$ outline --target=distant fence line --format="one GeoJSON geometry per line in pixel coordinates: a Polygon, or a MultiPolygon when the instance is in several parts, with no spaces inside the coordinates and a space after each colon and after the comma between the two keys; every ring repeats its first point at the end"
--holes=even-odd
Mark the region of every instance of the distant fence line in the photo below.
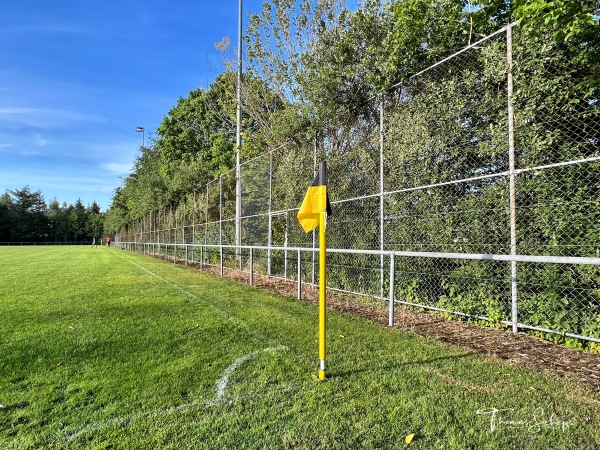
{"type": "Polygon", "coordinates": [[[202,263],[224,266],[262,274],[319,283],[315,233],[305,235],[294,217],[319,160],[326,159],[333,212],[328,224],[328,286],[333,289],[448,313],[457,314],[518,328],[535,330],[561,341],[568,337],[600,343],[600,157],[599,103],[580,99],[575,87],[566,84],[576,73],[548,43],[526,41],[511,24],[372,99],[371,113],[342,128],[329,124],[317,131],[314,145],[289,145],[242,164],[242,248],[235,251],[235,170],[228,172],[190,195],[181,204],[155,211],[124,229],[115,239],[121,246],[149,252],[147,245],[180,252],[203,249],[202,263]],[[572,96],[558,101],[554,94],[562,88],[572,96]]]}
{"type": "MultiPolygon", "coordinates": [[[[93,241],[50,241],[46,242],[32,241],[25,241],[19,242],[21,241],[0,242],[0,246],[50,246],[63,245],[61,246],[70,245],[91,245],[93,241]]],[[[100,245],[100,243],[97,244],[100,245]]]]}

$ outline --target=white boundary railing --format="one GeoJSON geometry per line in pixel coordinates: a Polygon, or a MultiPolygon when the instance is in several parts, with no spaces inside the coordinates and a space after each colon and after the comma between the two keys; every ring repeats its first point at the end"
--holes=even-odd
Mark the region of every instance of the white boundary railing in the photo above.
{"type": "MultiPolygon", "coordinates": [[[[287,281],[294,281],[297,285],[297,298],[302,299],[302,284],[314,285],[314,282],[308,283],[302,280],[302,254],[309,253],[311,265],[316,249],[296,247],[250,246],[187,244],[116,242],[115,247],[165,259],[166,262],[180,263],[187,267],[189,263],[198,264],[201,270],[206,266],[218,266],[220,276],[224,276],[225,263],[224,254],[228,249],[239,255],[241,251],[246,251],[248,255],[247,267],[249,284],[254,285],[254,275],[258,274],[275,278],[281,277],[255,271],[255,251],[265,251],[270,254],[275,251],[297,254],[297,271],[295,279],[287,277],[287,272],[283,278],[287,281]],[[208,249],[219,250],[219,265],[209,264],[204,260],[208,249]]],[[[489,321],[488,317],[471,315],[458,311],[451,311],[433,306],[414,303],[395,298],[395,260],[402,257],[415,258],[462,259],[488,261],[501,261],[515,263],[542,263],[549,264],[590,265],[600,266],[600,258],[584,257],[492,254],[397,251],[341,249],[326,249],[329,254],[371,255],[389,259],[389,298],[378,297],[383,301],[387,301],[389,305],[388,326],[394,326],[394,305],[399,304],[452,314],[459,316],[489,321]]],[[[600,339],[572,333],[561,333],[557,331],[525,324],[512,320],[500,320],[501,324],[517,329],[531,330],[554,334],[561,334],[568,337],[600,343],[600,339]]],[[[366,294],[339,289],[334,286],[328,286],[329,290],[354,295],[366,296],[366,294]]]]}

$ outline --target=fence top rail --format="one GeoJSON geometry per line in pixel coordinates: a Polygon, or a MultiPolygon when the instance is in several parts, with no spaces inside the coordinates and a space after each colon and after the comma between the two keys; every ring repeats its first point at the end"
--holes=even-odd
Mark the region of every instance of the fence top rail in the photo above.
{"type": "MultiPolygon", "coordinates": [[[[540,263],[592,265],[600,265],[600,258],[596,257],[582,257],[560,256],[536,255],[519,255],[472,253],[428,252],[379,250],[349,249],[326,248],[326,252],[332,254],[358,254],[378,256],[412,257],[425,258],[450,259],[459,259],[493,261],[540,263]]],[[[167,243],[139,242],[122,242],[116,243],[122,245],[130,244],[157,245],[175,247],[194,247],[223,248],[251,250],[317,252],[319,248],[305,247],[277,246],[264,246],[204,244],[167,243]]]]}
{"type": "MultiPolygon", "coordinates": [[[[491,39],[493,37],[506,31],[509,27],[513,27],[518,22],[514,22],[510,24],[503,27],[491,34],[479,40],[474,43],[469,45],[449,56],[443,59],[421,71],[411,76],[410,79],[415,78],[432,69],[457,56],[473,48],[477,48],[480,44],[486,41],[491,39]]],[[[403,84],[403,82],[398,82],[388,87],[386,90],[394,89],[403,84]]]]}

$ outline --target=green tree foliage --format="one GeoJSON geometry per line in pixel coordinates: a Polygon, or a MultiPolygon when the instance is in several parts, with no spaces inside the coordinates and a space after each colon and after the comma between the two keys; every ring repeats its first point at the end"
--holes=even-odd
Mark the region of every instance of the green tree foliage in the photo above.
{"type": "Polygon", "coordinates": [[[0,242],[7,242],[11,240],[11,227],[13,222],[12,211],[13,207],[13,203],[11,198],[7,191],[0,196],[0,242]]]}
{"type": "MultiPolygon", "coordinates": [[[[180,97],[175,105],[164,118],[150,147],[145,147],[140,157],[136,159],[133,173],[126,179],[123,187],[115,191],[111,209],[107,215],[107,227],[114,233],[127,224],[139,219],[148,213],[170,205],[184,204],[193,191],[200,188],[235,166],[236,116],[237,107],[236,92],[236,74],[231,71],[226,71],[217,77],[208,90],[202,89],[191,91],[187,97],[180,97]]],[[[268,126],[271,116],[279,113],[284,107],[284,101],[270,90],[265,83],[250,73],[243,76],[243,112],[242,130],[243,143],[241,151],[241,159],[249,159],[266,151],[273,138],[273,134],[268,126]]]]}
{"type": "Polygon", "coordinates": [[[596,0],[584,0],[580,1],[568,0],[519,0],[514,14],[528,35],[539,38],[549,33],[553,37],[557,47],[569,53],[569,61],[587,69],[586,75],[579,80],[580,88],[588,95],[597,97],[600,86],[600,37],[600,3],[596,0]]]}
{"type": "Polygon", "coordinates": [[[6,191],[11,201],[10,200],[8,211],[12,239],[23,241],[39,241],[44,235],[46,231],[46,217],[47,207],[43,196],[40,191],[32,192],[28,186],[20,189],[6,191]]]}
{"type": "Polygon", "coordinates": [[[97,202],[86,208],[79,199],[74,206],[65,203],[61,206],[55,198],[47,205],[40,191],[32,192],[27,185],[23,189],[7,190],[0,198],[0,242],[27,242],[31,243],[78,242],[91,241],[93,237],[100,238],[104,231],[104,216],[97,202]]]}

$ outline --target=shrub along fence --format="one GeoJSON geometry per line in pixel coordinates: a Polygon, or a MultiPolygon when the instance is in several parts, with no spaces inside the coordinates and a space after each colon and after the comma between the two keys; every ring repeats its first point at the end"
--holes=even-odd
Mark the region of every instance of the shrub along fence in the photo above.
{"type": "Polygon", "coordinates": [[[328,287],[339,291],[388,299],[393,302],[510,326],[513,330],[528,329],[545,337],[579,347],[600,348],[600,150],[600,108],[596,94],[580,86],[586,71],[569,55],[577,50],[539,38],[523,37],[512,24],[473,44],[370,100],[353,124],[328,123],[316,132],[312,144],[288,144],[241,165],[241,248],[236,246],[236,171],[231,171],[188,195],[181,204],[159,209],[131,224],[116,237],[119,245],[152,253],[172,251],[171,257],[182,258],[193,249],[195,262],[218,265],[318,284],[318,243],[314,233],[305,235],[294,217],[320,160],[326,159],[333,214],[328,220],[328,287]]]}

